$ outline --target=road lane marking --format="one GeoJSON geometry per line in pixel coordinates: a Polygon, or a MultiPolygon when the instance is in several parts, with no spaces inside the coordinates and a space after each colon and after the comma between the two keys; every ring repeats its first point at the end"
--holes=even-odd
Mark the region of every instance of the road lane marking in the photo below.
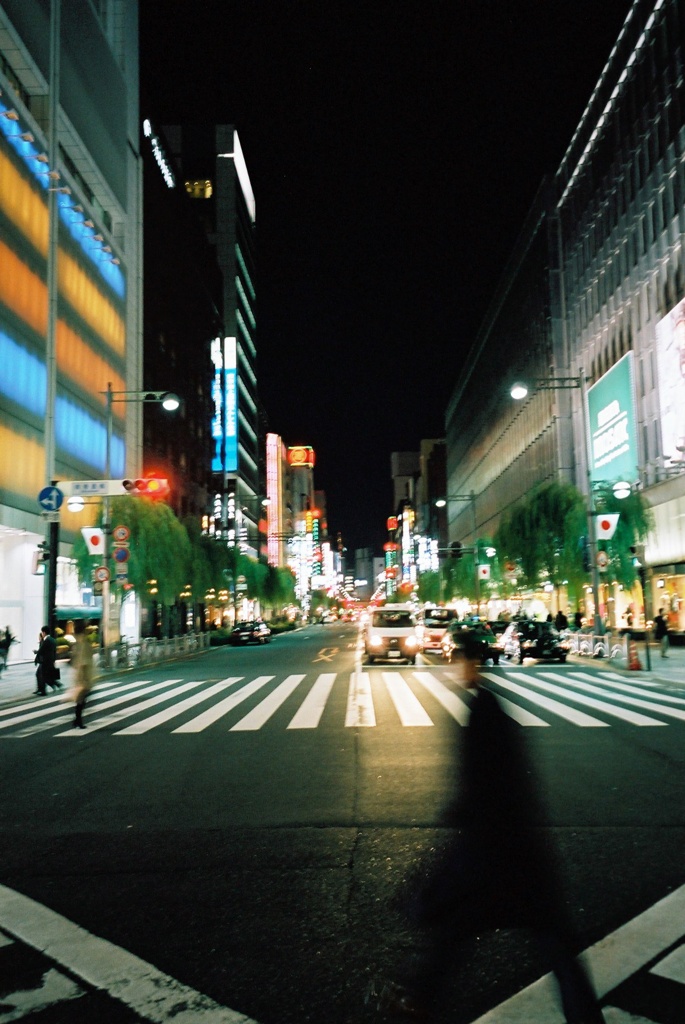
{"type": "Polygon", "coordinates": [[[336,673],[324,673],[319,675],[316,681],[288,726],[287,729],[312,729],[318,726],[324,710],[336,677],[336,673]]]}
{"type": "MultiPolygon", "coordinates": [[[[612,693],[608,695],[626,704],[661,714],[668,717],[675,718],[681,721],[685,721],[685,710],[679,709],[658,704],[653,699],[647,700],[621,692],[612,693]]],[[[575,673],[571,681],[573,685],[586,692],[607,696],[606,691],[599,687],[592,681],[583,681],[588,678],[592,680],[592,677],[582,676],[581,673],[575,673]]]]}
{"type": "Polygon", "coordinates": [[[48,908],[15,891],[0,885],[0,927],[32,948],[37,950],[94,988],[107,992],[111,997],[129,1007],[141,1017],[157,1024],[255,1024],[251,1019],[218,1003],[201,993],[181,983],[120,947],[94,935],[48,908]]]}
{"type": "Polygon", "coordinates": [[[371,689],[370,676],[366,673],[356,671],[351,674],[345,721],[345,727],[376,727],[376,721],[371,689]]]}
{"type": "Polygon", "coordinates": [[[0,1024],[7,1024],[20,1020],[30,1014],[39,1013],[61,1003],[83,997],[87,993],[73,981],[52,967],[43,974],[39,988],[23,989],[2,996],[0,1006],[0,1024]]]}
{"type": "MultiPolygon", "coordinates": [[[[685,919],[685,889],[684,885],[585,951],[582,957],[590,972],[597,997],[601,999],[682,938],[685,919]]],[[[473,1024],[558,1024],[562,1024],[564,1017],[559,1005],[558,990],[552,974],[547,974],[512,997],[478,1018],[473,1024]]],[[[607,1021],[615,1021],[620,1019],[607,1014],[607,1021]]]]}
{"type": "Polygon", "coordinates": [[[320,650],[317,658],[313,659],[313,663],[322,662],[320,661],[333,662],[333,657],[339,653],[339,647],[333,647],[331,648],[325,648],[320,650]]]}
{"type": "MultiPolygon", "coordinates": [[[[9,722],[0,723],[0,729],[5,729],[25,721],[33,721],[39,718],[43,718],[63,711],[69,703],[68,690],[48,699],[50,703],[48,707],[41,707],[37,710],[35,709],[25,714],[18,715],[9,722]]],[[[139,680],[134,683],[130,683],[120,689],[129,690],[134,687],[143,684],[149,684],[151,680],[139,680]]],[[[100,694],[98,689],[94,694],[93,699],[107,699],[110,694],[100,694]]],[[[128,693],[116,701],[119,703],[133,696],[137,697],[138,693],[128,693]]],[[[153,687],[138,691],[141,694],[150,691],[153,687]]],[[[154,688],[158,688],[166,683],[158,683],[154,688]]],[[[46,701],[39,701],[38,704],[45,705],[46,701]]],[[[16,707],[12,710],[16,712],[16,707]]]]}
{"type": "MultiPolygon", "coordinates": [[[[658,693],[633,684],[616,682],[612,679],[601,677],[602,683],[613,691],[629,693],[630,695],[643,696],[647,698],[652,702],[656,701],[679,706],[685,707],[685,699],[666,694],[658,693]]],[[[579,671],[577,672],[569,672],[568,676],[572,678],[585,680],[589,682],[596,682],[596,677],[590,673],[579,671]]],[[[654,702],[653,707],[657,708],[659,705],[654,702]]]]}
{"type": "MultiPolygon", "coordinates": [[[[575,702],[618,718],[630,724],[646,727],[664,727],[665,723],[622,707],[577,692],[568,686],[562,686],[551,683],[545,682],[543,677],[548,674],[542,672],[533,679],[527,677],[529,682],[533,685],[548,692],[558,695],[575,702]]],[[[577,683],[578,689],[587,690],[587,684],[577,683]]],[[[605,695],[600,689],[599,694],[605,695]]]]}
{"type": "MultiPolygon", "coordinates": [[[[257,677],[239,690],[193,719],[172,731],[176,734],[195,733],[202,731],[227,713],[273,679],[273,675],[257,677]]],[[[238,677],[232,681],[239,681],[243,677],[238,677]]]]}
{"type": "Polygon", "coordinates": [[[305,677],[304,673],[289,676],[251,711],[231,727],[230,731],[252,731],[260,729],[294,691],[305,677]]]}
{"type": "Polygon", "coordinates": [[[434,723],[416,697],[403,677],[397,673],[383,672],[382,677],[400,719],[402,726],[409,727],[432,727],[434,723]]]}
{"type": "Polygon", "coordinates": [[[609,724],[592,717],[583,712],[554,700],[502,677],[484,671],[483,676],[500,687],[519,696],[532,703],[580,727],[609,727],[609,724]]]}
{"type": "Polygon", "coordinates": [[[135,723],[117,732],[113,735],[121,736],[126,735],[140,735],[166,722],[202,702],[223,691],[229,686],[238,681],[239,677],[223,680],[197,694],[193,695],[180,702],[153,715],[140,722],[135,723]]]}
{"type": "Polygon", "coordinates": [[[651,973],[685,986],[685,945],[680,945],[661,961],[652,967],[651,973]]]}
{"type": "MultiPolygon", "coordinates": [[[[132,716],[173,698],[193,688],[204,685],[204,680],[189,682],[157,695],[132,706],[103,716],[98,716],[95,721],[89,722],[88,729],[91,733],[117,724],[124,719],[132,716]]],[[[84,735],[80,728],[72,728],[56,734],[58,738],[84,735]]],[[[167,684],[182,683],[180,679],[166,680],[167,684]]],[[[121,703],[118,698],[109,704],[108,708],[115,704],[121,703]]],[[[147,692],[157,687],[150,687],[147,692]]]]}
{"type": "Polygon", "coordinates": [[[458,723],[464,726],[468,724],[469,710],[465,702],[447,687],[436,679],[429,672],[415,671],[413,676],[442,706],[458,723]]]}

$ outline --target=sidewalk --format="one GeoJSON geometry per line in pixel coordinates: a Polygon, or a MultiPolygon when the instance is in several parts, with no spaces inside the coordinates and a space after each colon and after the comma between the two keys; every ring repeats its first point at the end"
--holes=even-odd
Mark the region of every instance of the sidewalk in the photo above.
{"type": "MultiPolygon", "coordinates": [[[[7,667],[0,672],[0,704],[32,699],[36,688],[36,665],[32,662],[20,662],[14,663],[10,662],[7,667]]],[[[69,662],[58,660],[57,665],[61,671],[61,681],[64,688],[69,685],[70,677],[69,662]]]]}

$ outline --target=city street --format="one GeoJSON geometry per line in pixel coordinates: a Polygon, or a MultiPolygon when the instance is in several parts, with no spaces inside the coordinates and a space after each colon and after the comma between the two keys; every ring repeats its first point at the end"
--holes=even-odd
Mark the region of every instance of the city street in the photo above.
{"type": "MultiPolygon", "coordinates": [[[[0,1022],[20,1019],[46,1022],[174,1020],[210,1022],[251,1020],[266,1024],[371,1022],[382,1018],[363,998],[370,981],[394,977],[413,940],[401,912],[408,879],[449,834],[440,824],[466,715],[453,667],[434,655],[417,658],[417,664],[363,664],[355,625],[332,624],[281,635],[265,646],[213,648],[205,654],[101,680],[85,713],[86,730],[73,729],[64,696],[0,695],[0,755],[4,772],[0,806],[0,1022]],[[11,994],[33,991],[14,1012],[11,994]]],[[[485,679],[520,726],[534,763],[576,930],[579,950],[587,950],[685,884],[685,684],[665,674],[628,673],[586,658],[563,664],[485,667],[485,679]]],[[[674,924],[659,910],[665,938],[655,949],[637,939],[638,959],[623,977],[629,956],[616,946],[601,995],[610,1021],[629,1021],[628,1012],[659,1024],[683,1024],[685,917],[674,924]],[[680,947],[680,967],[665,973],[652,966],[680,947]]],[[[469,1024],[538,979],[548,969],[528,935],[501,931],[475,939],[460,957],[444,1007],[444,1021],[469,1024]]],[[[554,1007],[534,1019],[562,1021],[554,1007]]],[[[510,1010],[490,1021],[518,1021],[510,1010]]]]}

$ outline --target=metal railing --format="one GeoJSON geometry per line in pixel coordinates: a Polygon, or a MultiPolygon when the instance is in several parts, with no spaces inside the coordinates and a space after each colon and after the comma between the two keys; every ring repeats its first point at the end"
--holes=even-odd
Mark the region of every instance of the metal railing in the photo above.
{"type": "Polygon", "coordinates": [[[170,638],[162,639],[145,638],[135,643],[122,641],[100,650],[98,654],[98,670],[104,672],[133,668],[195,653],[208,649],[210,645],[210,632],[203,633],[189,633],[170,638]]]}
{"type": "Polygon", "coordinates": [[[627,664],[629,659],[628,646],[630,637],[629,633],[614,633],[610,632],[600,635],[578,631],[568,633],[567,638],[570,645],[570,652],[577,655],[598,658],[606,658],[610,660],[622,661],[627,664]]]}

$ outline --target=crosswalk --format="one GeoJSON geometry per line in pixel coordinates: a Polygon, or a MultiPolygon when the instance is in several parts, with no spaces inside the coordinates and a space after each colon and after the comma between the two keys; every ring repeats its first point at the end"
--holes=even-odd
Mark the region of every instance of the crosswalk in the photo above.
{"type": "MultiPolygon", "coordinates": [[[[198,734],[212,729],[230,733],[252,733],[269,727],[302,732],[331,727],[370,729],[398,728],[428,729],[446,718],[466,727],[469,711],[452,669],[434,668],[289,674],[282,679],[274,675],[236,676],[219,679],[110,680],[99,684],[87,707],[87,735],[98,732],[126,738],[162,731],[175,736],[198,734]]],[[[661,728],[685,722],[685,692],[668,686],[630,680],[613,671],[592,672],[571,669],[513,668],[484,671],[488,687],[496,693],[505,712],[522,727],[608,728],[619,725],[643,728],[661,728]]],[[[71,709],[58,694],[0,709],[0,740],[26,739],[47,732],[60,739],[83,737],[84,731],[71,726],[71,709]]]]}

